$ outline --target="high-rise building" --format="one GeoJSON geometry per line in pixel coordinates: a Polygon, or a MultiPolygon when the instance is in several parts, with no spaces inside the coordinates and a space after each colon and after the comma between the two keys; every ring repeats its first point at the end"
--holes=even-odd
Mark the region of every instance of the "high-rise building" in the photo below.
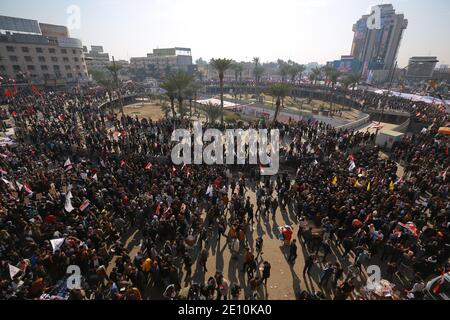
{"type": "Polygon", "coordinates": [[[161,49],[155,49],[145,57],[132,57],[130,60],[130,67],[134,72],[139,71],[153,77],[161,77],[173,71],[179,70],[183,70],[189,73],[195,72],[195,66],[192,59],[191,50],[192,49],[176,47],[175,48],[161,49]]]}
{"type": "Polygon", "coordinates": [[[437,57],[410,57],[408,67],[407,69],[406,78],[412,80],[428,80],[433,77],[433,73],[438,62],[437,57]]]}
{"type": "Polygon", "coordinates": [[[75,83],[87,81],[88,77],[82,43],[79,39],[70,38],[66,27],[46,24],[40,24],[35,20],[24,19],[4,16],[0,16],[0,74],[21,81],[26,81],[38,84],[58,84],[75,83]]]}
{"type": "Polygon", "coordinates": [[[91,72],[93,70],[105,70],[105,68],[111,64],[109,55],[110,54],[103,52],[103,48],[102,46],[92,45],[90,51],[88,52],[86,47],[84,48],[88,72],[91,72]]]}
{"type": "Polygon", "coordinates": [[[361,66],[360,71],[363,78],[369,78],[372,82],[377,83],[388,81],[394,72],[399,48],[404,32],[408,25],[408,21],[403,14],[397,14],[391,4],[383,4],[376,6],[379,10],[373,10],[380,13],[379,21],[379,25],[368,25],[368,20],[374,17],[370,15],[363,15],[353,27],[354,37],[351,51],[351,55],[360,61],[361,66]]]}

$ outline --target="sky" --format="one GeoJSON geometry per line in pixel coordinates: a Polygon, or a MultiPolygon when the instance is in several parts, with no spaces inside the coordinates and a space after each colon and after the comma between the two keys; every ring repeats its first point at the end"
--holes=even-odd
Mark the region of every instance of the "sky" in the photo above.
{"type": "Polygon", "coordinates": [[[240,61],[260,57],[263,62],[289,59],[302,63],[315,62],[324,63],[350,54],[353,36],[352,25],[364,14],[369,13],[372,6],[383,3],[392,3],[398,13],[403,13],[409,21],[400,49],[398,58],[399,66],[406,66],[411,56],[429,55],[437,56],[441,64],[450,64],[450,1],[445,0],[283,0],[106,0],[16,0],[0,2],[0,15],[4,15],[34,19],[47,23],[69,25],[71,36],[80,38],[84,45],[102,45],[116,60],[144,56],[155,48],[176,47],[191,47],[194,59],[201,57],[205,60],[225,57],[240,61]]]}

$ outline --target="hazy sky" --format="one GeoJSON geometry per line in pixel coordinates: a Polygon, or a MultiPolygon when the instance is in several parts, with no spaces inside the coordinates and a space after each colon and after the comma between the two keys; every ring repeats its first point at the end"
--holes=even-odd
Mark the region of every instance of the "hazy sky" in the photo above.
{"type": "Polygon", "coordinates": [[[71,35],[81,39],[84,45],[98,44],[104,46],[105,50],[119,59],[126,59],[137,56],[144,56],[155,48],[179,46],[192,48],[194,59],[201,57],[207,60],[213,57],[226,57],[238,60],[249,60],[255,56],[261,57],[262,61],[272,61],[279,58],[290,59],[303,63],[316,61],[320,63],[337,59],[344,54],[350,54],[351,44],[353,38],[352,25],[364,14],[368,13],[371,6],[382,3],[392,3],[397,12],[404,13],[409,22],[399,53],[399,66],[406,66],[409,57],[417,55],[436,55],[442,64],[450,64],[450,0],[395,0],[389,1],[357,0],[178,0],[16,0],[0,2],[0,14],[33,19],[49,23],[66,25],[69,15],[66,8],[76,4],[80,9],[80,29],[71,30],[71,35]]]}

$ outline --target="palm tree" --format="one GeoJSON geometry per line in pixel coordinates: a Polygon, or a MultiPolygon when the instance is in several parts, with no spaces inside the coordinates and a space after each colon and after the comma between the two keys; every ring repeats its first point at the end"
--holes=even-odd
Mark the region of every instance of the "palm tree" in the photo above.
{"type": "Polygon", "coordinates": [[[330,91],[331,89],[330,108],[330,115],[332,111],[333,100],[334,94],[334,90],[335,86],[338,81],[339,77],[341,76],[341,72],[333,68],[328,71],[328,74],[329,80],[331,84],[330,91]]]}
{"type": "Polygon", "coordinates": [[[205,108],[204,111],[206,115],[207,119],[207,122],[211,123],[215,123],[218,118],[222,116],[223,119],[223,110],[220,108],[211,103],[208,103],[205,108]]]}
{"type": "Polygon", "coordinates": [[[174,84],[176,88],[177,94],[178,106],[181,117],[183,117],[185,113],[183,106],[183,101],[185,98],[186,93],[185,92],[186,90],[192,82],[193,81],[192,76],[185,72],[180,70],[171,77],[174,84]]]}
{"type": "Polygon", "coordinates": [[[305,65],[300,64],[300,65],[297,66],[298,70],[298,76],[301,81],[303,74],[306,69],[305,65]]]}
{"type": "Polygon", "coordinates": [[[192,103],[193,99],[197,100],[197,93],[200,88],[200,86],[198,83],[194,82],[193,82],[186,88],[185,93],[185,95],[188,97],[189,101],[189,117],[190,121],[192,117],[192,103]]]}
{"type": "Polygon", "coordinates": [[[283,83],[278,83],[270,86],[267,90],[267,94],[275,98],[276,98],[276,108],[274,116],[273,122],[275,122],[278,116],[280,109],[280,107],[284,107],[284,103],[283,102],[285,97],[289,95],[291,91],[291,86],[287,84],[283,83]]]}
{"type": "Polygon", "coordinates": [[[285,82],[288,75],[290,71],[290,67],[287,63],[280,59],[278,59],[278,63],[279,73],[282,79],[282,82],[285,82]]]}
{"type": "Polygon", "coordinates": [[[256,81],[256,83],[259,83],[264,72],[264,68],[263,67],[259,65],[260,66],[255,67],[254,70],[254,74],[256,81]]]}
{"type": "Polygon", "coordinates": [[[353,74],[349,74],[348,76],[350,83],[351,86],[352,84],[352,92],[353,92],[358,84],[361,80],[361,75],[357,73],[351,73],[353,74]]]}
{"type": "Polygon", "coordinates": [[[210,65],[217,71],[219,75],[220,89],[221,107],[222,111],[221,124],[223,124],[224,116],[224,100],[223,95],[224,95],[223,91],[224,79],[224,73],[230,68],[232,64],[232,60],[231,59],[227,59],[223,58],[225,59],[211,59],[210,65]]]}
{"type": "Polygon", "coordinates": [[[175,104],[174,102],[176,98],[177,90],[176,84],[174,83],[173,78],[169,78],[159,86],[165,90],[166,95],[170,101],[171,108],[172,112],[172,117],[175,118],[176,114],[175,108],[175,104]]]}
{"type": "Polygon", "coordinates": [[[313,71],[311,71],[314,76],[314,85],[318,84],[317,83],[317,79],[318,80],[322,72],[321,68],[317,67],[316,67],[311,70],[313,71]]]}

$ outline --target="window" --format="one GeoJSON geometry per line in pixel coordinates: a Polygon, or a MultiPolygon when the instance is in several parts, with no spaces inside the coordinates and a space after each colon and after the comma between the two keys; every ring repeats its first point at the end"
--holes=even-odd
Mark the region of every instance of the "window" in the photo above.
{"type": "Polygon", "coordinates": [[[71,53],[76,54],[76,50],[75,49],[71,51],[73,52],[71,53]]]}
{"type": "Polygon", "coordinates": [[[45,62],[46,61],[45,57],[41,56],[38,57],[39,62],[45,62]]]}
{"type": "Polygon", "coordinates": [[[32,57],[30,56],[25,56],[24,58],[26,62],[32,62],[32,57]]]}
{"type": "Polygon", "coordinates": [[[69,78],[73,78],[73,74],[71,73],[67,73],[67,77],[69,78]]]}
{"type": "Polygon", "coordinates": [[[46,73],[45,72],[44,77],[45,79],[49,79],[50,78],[50,74],[46,73]]]}
{"type": "Polygon", "coordinates": [[[41,70],[43,71],[47,71],[48,70],[48,66],[46,65],[41,65],[41,70]]]}
{"type": "Polygon", "coordinates": [[[29,52],[29,48],[27,47],[22,47],[22,52],[27,53],[29,52]]]}
{"type": "Polygon", "coordinates": [[[6,71],[6,67],[4,65],[0,65],[0,71],[5,72],[6,71]]]}
{"type": "Polygon", "coordinates": [[[17,62],[18,61],[18,57],[16,56],[10,56],[9,59],[10,57],[10,61],[17,62]]]}
{"type": "Polygon", "coordinates": [[[76,69],[79,70],[81,69],[79,65],[76,65],[76,69]]]}
{"type": "Polygon", "coordinates": [[[58,65],[54,65],[53,68],[55,70],[60,70],[60,67],[58,65]]]}
{"type": "Polygon", "coordinates": [[[76,56],[74,59],[75,62],[78,62],[79,60],[76,56]]]}
{"type": "Polygon", "coordinates": [[[39,53],[43,53],[43,49],[38,47],[37,49],[36,47],[36,52],[39,53]]]}
{"type": "Polygon", "coordinates": [[[51,61],[54,62],[58,62],[58,58],[56,57],[51,57],[51,61]]]}
{"type": "Polygon", "coordinates": [[[71,70],[71,66],[69,65],[65,65],[65,70],[71,70]]]}
{"type": "Polygon", "coordinates": [[[82,78],[82,74],[80,73],[78,73],[78,77],[81,78],[82,78]]]}
{"type": "Polygon", "coordinates": [[[67,54],[67,50],[65,49],[61,49],[61,53],[63,54],[67,54]]]}
{"type": "Polygon", "coordinates": [[[55,49],[51,48],[50,47],[49,52],[51,54],[53,54],[57,51],[55,49]]]}
{"type": "Polygon", "coordinates": [[[15,52],[15,48],[12,46],[8,46],[6,47],[7,51],[8,52],[15,52]]]}
{"type": "Polygon", "coordinates": [[[20,71],[21,71],[21,67],[18,65],[13,65],[13,70],[17,72],[20,71]]]}
{"type": "Polygon", "coordinates": [[[35,69],[36,68],[32,65],[28,65],[27,68],[29,71],[34,71],[35,69]]]}
{"type": "Polygon", "coordinates": [[[69,58],[65,57],[63,57],[63,62],[69,62],[69,58]]]}

